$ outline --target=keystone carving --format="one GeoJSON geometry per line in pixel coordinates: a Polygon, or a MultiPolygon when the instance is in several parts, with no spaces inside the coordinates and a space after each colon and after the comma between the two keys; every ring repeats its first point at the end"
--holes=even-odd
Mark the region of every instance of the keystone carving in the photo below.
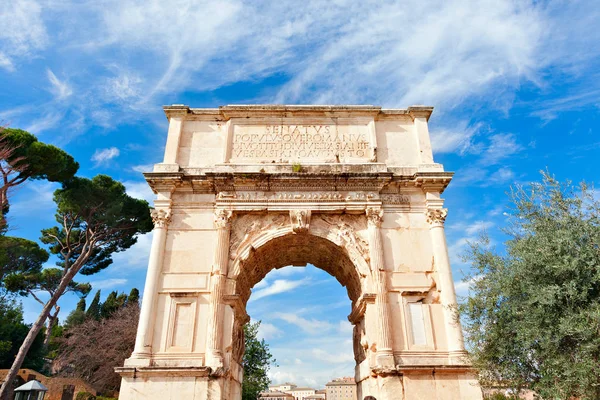
{"type": "Polygon", "coordinates": [[[447,214],[447,209],[428,209],[426,212],[427,218],[427,222],[432,225],[443,225],[445,221],[447,214]]]}
{"type": "Polygon", "coordinates": [[[151,213],[151,217],[153,221],[155,228],[166,228],[169,224],[171,221],[171,215],[170,211],[167,211],[162,209],[156,210],[158,209],[153,209],[151,213]]]}
{"type": "Polygon", "coordinates": [[[306,233],[309,229],[311,214],[311,210],[290,210],[290,217],[292,228],[295,233],[306,233]]]}

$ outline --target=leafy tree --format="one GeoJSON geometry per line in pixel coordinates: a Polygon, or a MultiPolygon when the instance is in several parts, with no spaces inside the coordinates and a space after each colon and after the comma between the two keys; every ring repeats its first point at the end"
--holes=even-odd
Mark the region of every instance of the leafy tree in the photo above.
{"type": "Polygon", "coordinates": [[[139,305],[139,290],[136,288],[132,288],[129,295],[127,299],[127,304],[134,304],[139,305]]]}
{"type": "Polygon", "coordinates": [[[244,371],[244,375],[242,387],[242,400],[256,400],[260,392],[266,390],[270,382],[267,373],[272,365],[276,362],[269,350],[269,346],[264,339],[259,340],[257,336],[259,327],[261,322],[259,321],[253,323],[249,323],[244,326],[245,348],[242,364],[244,371]]]}
{"type": "Polygon", "coordinates": [[[6,295],[5,278],[11,276],[21,276],[39,273],[44,262],[48,260],[49,256],[48,252],[40,247],[37,243],[29,240],[15,237],[0,236],[0,296],[6,295]]]}
{"type": "Polygon", "coordinates": [[[67,153],[55,146],[42,143],[32,134],[23,130],[17,129],[3,128],[0,134],[0,206],[3,210],[0,214],[0,229],[5,229],[6,225],[4,215],[8,210],[8,191],[30,179],[43,179],[53,182],[64,182],[72,178],[79,168],[79,164],[67,153]]]}
{"type": "MultiPolygon", "coordinates": [[[[22,308],[16,304],[14,300],[0,299],[0,369],[9,368],[13,361],[19,349],[20,345],[28,334],[30,327],[23,322],[23,315],[22,308]]],[[[35,339],[23,363],[24,367],[41,370],[45,364],[44,357],[43,334],[41,331],[35,339]]]]}
{"type": "Polygon", "coordinates": [[[48,300],[21,347],[0,391],[0,399],[4,399],[8,391],[7,382],[13,381],[29,349],[52,309],[63,294],[77,273],[88,275],[95,273],[109,266],[113,262],[111,257],[114,252],[124,251],[135,244],[138,234],[149,232],[153,227],[147,202],[129,197],[122,184],[104,175],[98,175],[92,179],[82,178],[74,178],[64,183],[62,188],[54,192],[54,199],[57,205],[56,221],[60,225],[42,231],[41,241],[49,246],[51,253],[56,254],[59,259],[58,265],[62,268],[61,280],[53,296],[48,300]]]}
{"type": "Polygon", "coordinates": [[[131,304],[118,309],[108,318],[100,321],[89,319],[80,325],[73,327],[62,341],[54,365],[59,368],[57,373],[61,376],[81,378],[88,382],[101,393],[105,393],[119,390],[121,379],[119,375],[114,372],[115,367],[122,366],[126,358],[130,356],[134,348],[140,309],[137,305],[131,304]]]}
{"type": "MultiPolygon", "coordinates": [[[[45,292],[51,297],[55,295],[61,282],[63,270],[58,268],[47,268],[38,272],[27,274],[14,274],[8,275],[5,279],[5,285],[8,291],[16,293],[22,296],[30,295],[39,303],[44,306],[45,302],[38,296],[39,292],[45,292]]],[[[81,297],[85,297],[91,289],[90,283],[78,283],[71,280],[62,293],[72,292],[81,297]]],[[[58,315],[60,311],[58,304],[54,304],[54,313],[48,313],[48,322],[44,343],[47,347],[53,331],[58,321],[58,315]]]]}
{"type": "Polygon", "coordinates": [[[101,290],[98,290],[95,295],[90,305],[85,314],[87,318],[91,318],[97,320],[99,320],[101,316],[101,307],[100,300],[101,290]]]}
{"type": "Polygon", "coordinates": [[[514,390],[531,389],[544,399],[600,399],[600,202],[594,199],[594,192],[585,185],[575,186],[569,182],[561,183],[547,173],[543,173],[542,183],[533,183],[526,187],[516,187],[511,194],[512,208],[509,214],[510,226],[505,232],[508,236],[504,252],[497,252],[486,237],[472,245],[466,257],[472,264],[474,271],[467,279],[470,283],[470,296],[460,308],[466,318],[463,319],[473,363],[481,372],[483,386],[503,385],[514,390]]]}

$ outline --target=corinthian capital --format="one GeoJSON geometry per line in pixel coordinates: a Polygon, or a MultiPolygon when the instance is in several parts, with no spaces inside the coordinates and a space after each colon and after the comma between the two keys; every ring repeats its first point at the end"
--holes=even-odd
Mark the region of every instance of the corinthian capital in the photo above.
{"type": "Polygon", "coordinates": [[[215,226],[219,229],[228,227],[232,216],[232,211],[223,209],[217,209],[215,212],[214,218],[215,226]]]}
{"type": "Polygon", "coordinates": [[[382,225],[381,224],[383,219],[383,210],[380,208],[373,207],[369,207],[367,208],[366,209],[366,215],[368,220],[368,224],[371,225],[378,227],[382,225]]]}
{"type": "Polygon", "coordinates": [[[166,228],[169,224],[171,220],[171,212],[167,210],[161,209],[153,209],[151,212],[151,217],[153,221],[155,228],[166,228]]]}
{"type": "Polygon", "coordinates": [[[427,222],[431,225],[443,225],[445,221],[447,214],[447,209],[443,208],[439,209],[428,209],[426,212],[427,218],[427,222]]]}

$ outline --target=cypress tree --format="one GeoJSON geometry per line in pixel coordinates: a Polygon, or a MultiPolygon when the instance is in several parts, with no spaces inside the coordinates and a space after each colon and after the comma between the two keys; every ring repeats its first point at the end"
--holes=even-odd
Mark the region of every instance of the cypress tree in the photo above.
{"type": "Polygon", "coordinates": [[[139,305],[139,290],[136,288],[132,288],[130,292],[129,296],[127,300],[127,304],[134,304],[139,305]]]}
{"type": "Polygon", "coordinates": [[[76,309],[78,311],[80,311],[85,312],[86,306],[86,301],[84,297],[82,297],[77,304],[76,309]]]}
{"type": "Polygon", "coordinates": [[[119,308],[118,302],[117,299],[117,291],[112,291],[108,296],[104,302],[101,307],[100,314],[101,318],[107,318],[119,308]]]}
{"type": "Polygon", "coordinates": [[[101,292],[102,291],[98,290],[95,295],[87,311],[86,312],[86,317],[91,318],[98,320],[100,319],[101,313],[100,294],[101,292]]]}

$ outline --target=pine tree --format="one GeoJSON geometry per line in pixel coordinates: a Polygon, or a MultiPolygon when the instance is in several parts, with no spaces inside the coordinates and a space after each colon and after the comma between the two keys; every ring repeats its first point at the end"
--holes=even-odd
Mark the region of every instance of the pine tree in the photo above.
{"type": "Polygon", "coordinates": [[[89,307],[86,312],[86,317],[91,318],[97,320],[99,320],[101,316],[101,312],[100,295],[101,291],[99,290],[98,290],[95,295],[89,307]]]}
{"type": "Polygon", "coordinates": [[[127,304],[134,304],[134,303],[139,305],[139,290],[136,288],[132,288],[129,295],[127,300],[127,304]]]}

